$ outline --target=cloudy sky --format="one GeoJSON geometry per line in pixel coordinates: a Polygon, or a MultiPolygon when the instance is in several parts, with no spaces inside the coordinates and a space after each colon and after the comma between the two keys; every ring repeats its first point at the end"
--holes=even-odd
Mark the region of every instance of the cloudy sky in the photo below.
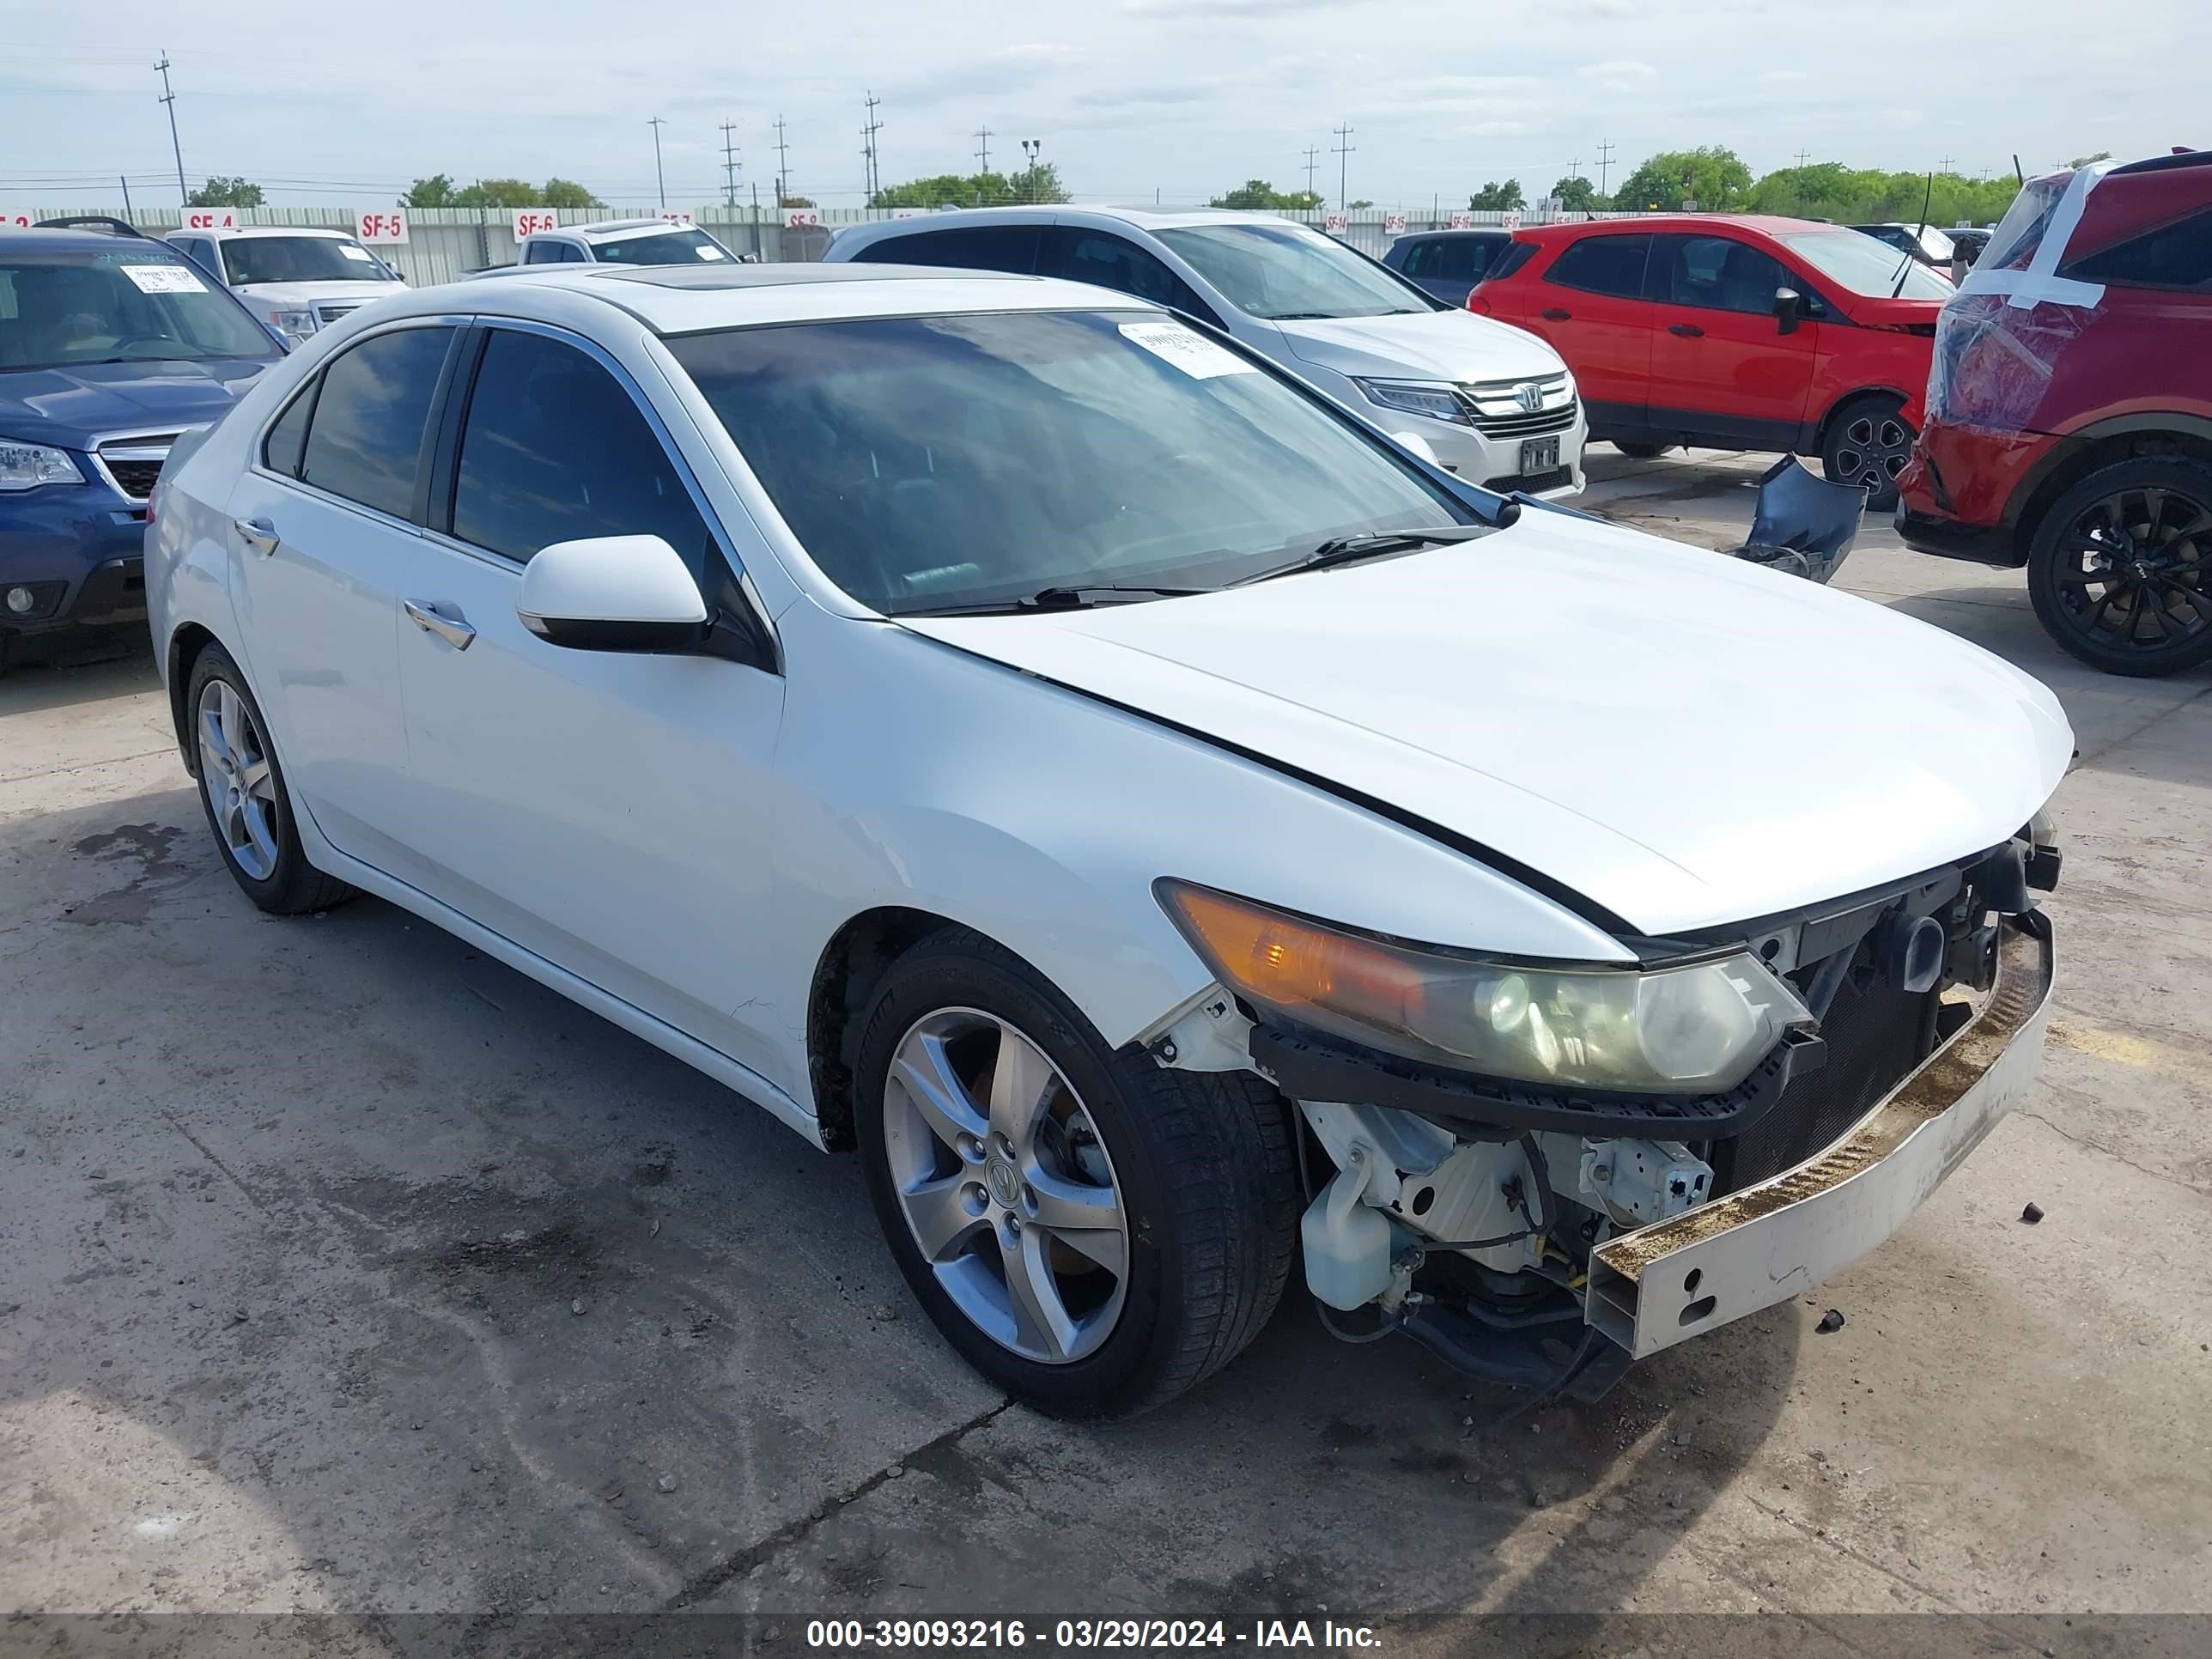
{"type": "Polygon", "coordinates": [[[1724,0],[1033,0],[995,6],[970,0],[812,0],[774,7],[718,0],[390,0],[337,9],[226,0],[10,0],[0,58],[0,205],[107,204],[125,173],[140,206],[175,201],[174,168],[153,61],[167,52],[187,175],[241,173],[264,183],[273,200],[380,204],[416,175],[574,177],[613,204],[650,204],[655,184],[651,117],[659,115],[669,203],[692,206],[720,196],[724,120],[741,150],[741,188],[775,179],[775,118],[785,117],[792,188],[832,207],[861,202],[863,94],[878,96],[884,180],[974,168],[977,128],[988,125],[994,167],[1020,166],[1019,138],[1038,138],[1079,199],[1196,201],[1255,175],[1295,188],[1313,147],[1324,193],[1337,191],[1336,126],[1350,125],[1349,194],[1407,206],[1460,197],[1488,179],[1517,175],[1533,198],[1576,164],[1593,179],[1608,143],[1613,181],[1653,149],[1726,143],[1762,173],[1804,153],[1861,166],[2008,172],[2014,151],[2031,173],[2096,149],[2132,155],[2212,141],[2198,88],[2212,46],[2212,9],[2201,0],[2139,0],[2102,9],[2068,0],[1832,0],[1814,7],[1724,0]]]}

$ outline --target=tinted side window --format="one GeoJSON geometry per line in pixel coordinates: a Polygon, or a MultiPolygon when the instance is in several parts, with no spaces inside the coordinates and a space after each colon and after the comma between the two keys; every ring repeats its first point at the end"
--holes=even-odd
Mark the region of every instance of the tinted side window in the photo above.
{"type": "Polygon", "coordinates": [[[1642,296],[1645,264],[1653,238],[1645,234],[1590,234],[1574,242],[1557,258],[1545,276],[1546,282],[1595,293],[1628,298],[1642,296]]]}
{"type": "Polygon", "coordinates": [[[2212,286],[2212,210],[2203,210],[2116,244],[2067,264],[2061,274],[2071,277],[2118,285],[2202,289],[2212,286]]]}
{"type": "Polygon", "coordinates": [[[1031,274],[1036,262],[1039,226],[1006,225],[952,228],[888,237],[861,250],[854,257],[855,262],[903,264],[1031,274]]]}
{"type": "Polygon", "coordinates": [[[531,242],[524,251],[522,263],[531,264],[560,262],[562,256],[562,245],[550,241],[538,240],[531,242]]]}
{"type": "Polygon", "coordinates": [[[1671,235],[1656,239],[1652,298],[1678,305],[1750,313],[1771,313],[1778,289],[1791,285],[1778,260],[1754,247],[1729,237],[1671,235]]]}
{"type": "Polygon", "coordinates": [[[1438,246],[1432,240],[1420,240],[1407,245],[1397,244],[1386,252],[1385,262],[1409,276],[1418,277],[1431,276],[1430,263],[1438,246]]]}
{"type": "Polygon", "coordinates": [[[403,519],[412,516],[426,426],[453,331],[445,327],[425,327],[377,335],[345,351],[326,367],[305,444],[301,480],[358,503],[403,519]]]}
{"type": "Polygon", "coordinates": [[[556,542],[602,536],[650,534],[661,536],[701,573],[711,543],[707,527],[663,445],[626,390],[604,368],[577,349],[539,335],[495,328],[488,339],[468,407],[453,495],[452,533],[460,539],[522,562],[556,542]]]}
{"type": "Polygon", "coordinates": [[[1476,283],[1482,279],[1491,256],[1499,246],[1486,237],[1461,236],[1442,240],[1437,245],[1434,268],[1426,274],[1435,278],[1454,282],[1476,283]]]}
{"type": "Polygon", "coordinates": [[[1106,287],[1176,309],[1218,326],[1218,318],[1193,289],[1153,254],[1118,236],[1101,231],[1063,226],[1047,230],[1037,273],[1106,287]]]}
{"type": "Polygon", "coordinates": [[[297,394],[277,422],[270,428],[264,443],[264,460],[268,468],[289,477],[299,477],[310,415],[315,398],[316,386],[312,383],[297,394]]]}

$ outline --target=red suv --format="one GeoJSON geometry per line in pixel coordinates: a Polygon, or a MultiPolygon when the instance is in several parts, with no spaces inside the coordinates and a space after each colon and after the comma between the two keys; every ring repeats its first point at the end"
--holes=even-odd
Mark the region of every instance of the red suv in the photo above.
{"type": "Polygon", "coordinates": [[[1867,487],[1873,505],[1887,508],[1915,435],[1902,411],[1925,384],[1938,310],[1954,291],[1949,281],[1863,233],[1816,222],[1768,216],[1669,216],[1524,228],[1468,297],[1469,308],[1529,329],[1553,344],[1577,375],[1591,431],[1632,455],[1650,455],[1675,444],[1820,453],[1829,478],[1867,487]]]}
{"type": "Polygon", "coordinates": [[[2065,650],[2100,669],[2129,675],[2168,674],[2212,659],[2212,151],[2059,173],[2027,184],[1941,319],[1921,439],[1904,475],[1897,524],[1909,546],[1998,566],[2027,566],[2028,591],[2041,622],[2065,650]]]}

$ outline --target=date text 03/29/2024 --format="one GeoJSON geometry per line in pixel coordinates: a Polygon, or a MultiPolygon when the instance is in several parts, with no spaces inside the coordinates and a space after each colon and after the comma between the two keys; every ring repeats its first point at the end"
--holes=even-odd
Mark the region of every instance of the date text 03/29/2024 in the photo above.
{"type": "Polygon", "coordinates": [[[808,1648],[842,1651],[933,1649],[1155,1650],[1211,1648],[1373,1650],[1382,1645],[1377,1632],[1367,1626],[1299,1619],[1255,1620],[1248,1628],[1232,1628],[1221,1620],[1058,1620],[1049,1623],[1014,1619],[971,1620],[810,1620],[805,1629],[808,1648]]]}

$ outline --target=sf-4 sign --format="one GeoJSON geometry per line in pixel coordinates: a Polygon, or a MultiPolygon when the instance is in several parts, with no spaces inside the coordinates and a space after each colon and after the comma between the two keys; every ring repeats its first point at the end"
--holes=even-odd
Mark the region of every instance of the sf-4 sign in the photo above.
{"type": "Polygon", "coordinates": [[[236,211],[230,208],[185,208],[183,212],[180,228],[187,231],[234,230],[238,226],[236,211]]]}
{"type": "Polygon", "coordinates": [[[364,243],[376,242],[405,244],[410,240],[408,222],[404,210],[359,210],[356,215],[356,239],[364,243]]]}

